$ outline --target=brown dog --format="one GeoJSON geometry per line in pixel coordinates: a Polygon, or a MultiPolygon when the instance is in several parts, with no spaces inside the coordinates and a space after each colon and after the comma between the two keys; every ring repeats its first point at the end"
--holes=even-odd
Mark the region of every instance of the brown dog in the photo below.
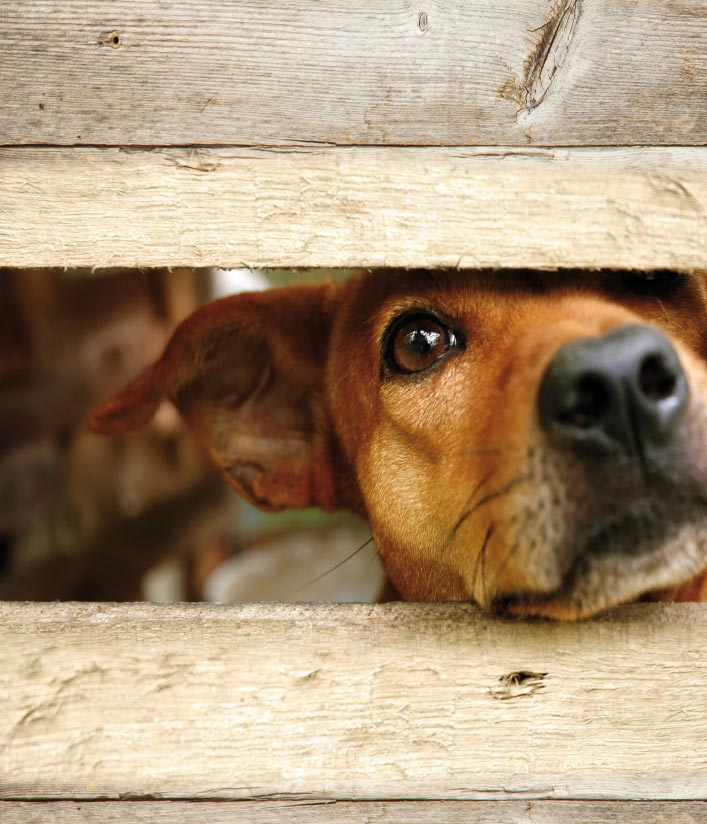
{"type": "Polygon", "coordinates": [[[263,508],[301,507],[348,508],[367,516],[390,581],[406,600],[473,599],[483,606],[521,614],[575,619],[639,597],[707,599],[701,576],[707,568],[707,286],[705,276],[589,274],[390,272],[362,276],[342,284],[295,287],[222,299],[200,309],[178,328],[160,361],[91,416],[94,431],[111,434],[148,423],[163,399],[170,398],[241,494],[263,508]]]}

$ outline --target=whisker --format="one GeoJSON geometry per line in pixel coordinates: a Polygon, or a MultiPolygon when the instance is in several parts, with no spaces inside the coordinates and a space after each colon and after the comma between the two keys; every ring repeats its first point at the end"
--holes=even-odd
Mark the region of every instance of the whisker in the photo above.
{"type": "Polygon", "coordinates": [[[304,584],[294,591],[293,595],[297,595],[303,590],[316,583],[336,570],[352,559],[354,557],[362,550],[373,542],[374,538],[372,535],[370,538],[345,558],[325,572],[304,584]]]}
{"type": "Polygon", "coordinates": [[[483,603],[484,607],[488,600],[486,568],[486,554],[488,545],[495,530],[495,523],[492,522],[489,526],[486,532],[479,555],[480,559],[481,571],[482,595],[483,603]]]}
{"type": "Polygon", "coordinates": [[[524,452],[529,456],[538,448],[542,445],[539,439],[534,440],[515,445],[509,442],[493,443],[477,447],[462,448],[446,453],[449,457],[457,457],[490,454],[516,454],[524,452]]]}
{"type": "Polygon", "coordinates": [[[462,515],[453,529],[449,540],[452,540],[464,522],[482,507],[488,503],[501,497],[509,492],[516,486],[528,480],[532,477],[528,474],[517,476],[493,492],[489,493],[474,504],[465,512],[462,515]]]}
{"type": "MultiPolygon", "coordinates": [[[[470,505],[478,491],[492,478],[498,467],[494,467],[482,477],[480,481],[474,486],[464,503],[462,510],[463,513],[470,505]]],[[[442,557],[457,531],[459,524],[458,522],[450,531],[442,543],[437,557],[442,557]]]]}
{"type": "Polygon", "coordinates": [[[517,452],[521,451],[521,447],[499,445],[473,448],[466,448],[453,451],[446,453],[448,457],[454,458],[458,457],[491,454],[503,454],[517,452]]]}
{"type": "Polygon", "coordinates": [[[502,574],[511,561],[513,557],[520,548],[522,539],[522,535],[533,515],[532,510],[526,510],[524,519],[518,528],[514,542],[502,562],[497,569],[495,578],[493,584],[493,589],[496,590],[502,574]]]}
{"type": "Polygon", "coordinates": [[[368,564],[366,568],[366,573],[370,572],[371,568],[377,559],[377,556],[375,552],[370,555],[370,556],[368,564]]]}

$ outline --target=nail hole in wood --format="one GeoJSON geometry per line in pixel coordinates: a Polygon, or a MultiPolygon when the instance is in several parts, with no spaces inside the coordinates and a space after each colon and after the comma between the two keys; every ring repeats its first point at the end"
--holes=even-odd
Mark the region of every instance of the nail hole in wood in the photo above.
{"type": "Polygon", "coordinates": [[[489,690],[490,694],[497,700],[507,700],[535,694],[545,687],[544,680],[548,673],[523,670],[518,670],[499,677],[498,683],[489,690]]]}
{"type": "Polygon", "coordinates": [[[100,45],[109,46],[113,48],[118,48],[121,44],[122,40],[119,32],[115,30],[102,33],[98,41],[100,45]]]}

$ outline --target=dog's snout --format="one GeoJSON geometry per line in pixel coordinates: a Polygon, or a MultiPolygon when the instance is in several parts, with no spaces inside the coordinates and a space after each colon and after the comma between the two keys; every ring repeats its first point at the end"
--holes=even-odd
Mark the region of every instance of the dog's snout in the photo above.
{"type": "Polygon", "coordinates": [[[553,358],[542,379],[538,397],[541,423],[550,436],[567,447],[589,454],[604,455],[644,453],[664,445],[686,408],[688,399],[688,383],[677,353],[667,338],[657,330],[643,325],[626,325],[601,337],[576,340],[562,347],[553,358]]]}

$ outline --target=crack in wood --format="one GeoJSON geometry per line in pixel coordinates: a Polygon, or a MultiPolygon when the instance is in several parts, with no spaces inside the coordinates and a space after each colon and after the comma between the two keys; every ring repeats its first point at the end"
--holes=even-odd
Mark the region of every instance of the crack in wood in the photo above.
{"type": "Polygon", "coordinates": [[[561,0],[554,6],[549,20],[535,31],[539,33],[538,42],[524,64],[524,79],[521,86],[523,93],[521,104],[521,111],[530,112],[542,103],[555,78],[557,71],[562,67],[568,52],[579,13],[579,0],[561,0]]]}

